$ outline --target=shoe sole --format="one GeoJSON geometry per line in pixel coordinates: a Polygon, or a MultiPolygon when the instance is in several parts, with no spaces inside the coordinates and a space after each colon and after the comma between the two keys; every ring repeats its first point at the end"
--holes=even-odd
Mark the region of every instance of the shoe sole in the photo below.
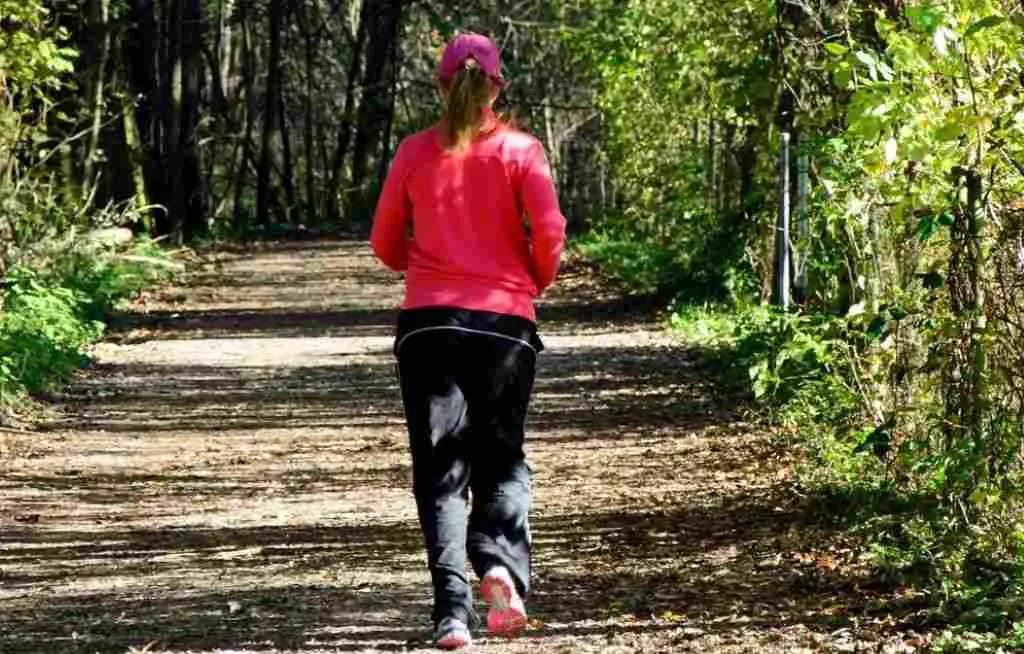
{"type": "Polygon", "coordinates": [[[436,646],[441,649],[450,650],[460,649],[469,646],[472,641],[464,635],[456,634],[451,634],[442,638],[436,642],[436,646]]]}
{"type": "Polygon", "coordinates": [[[506,580],[496,577],[485,577],[481,583],[481,594],[489,607],[487,618],[487,628],[493,634],[508,637],[516,636],[527,627],[527,617],[524,612],[512,606],[512,601],[515,591],[506,580]]]}

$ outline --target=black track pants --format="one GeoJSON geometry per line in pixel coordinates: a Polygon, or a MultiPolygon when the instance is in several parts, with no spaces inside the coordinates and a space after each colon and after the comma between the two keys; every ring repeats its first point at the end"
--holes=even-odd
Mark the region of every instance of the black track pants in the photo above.
{"type": "Polygon", "coordinates": [[[533,322],[513,316],[445,308],[404,310],[400,316],[396,350],[413,463],[414,491],[434,588],[434,623],[448,616],[475,623],[470,586],[466,574],[466,556],[479,577],[494,565],[506,566],[522,595],[528,592],[530,571],[530,538],[528,522],[532,476],[524,457],[524,422],[535,376],[535,359],[541,347],[533,322]]]}

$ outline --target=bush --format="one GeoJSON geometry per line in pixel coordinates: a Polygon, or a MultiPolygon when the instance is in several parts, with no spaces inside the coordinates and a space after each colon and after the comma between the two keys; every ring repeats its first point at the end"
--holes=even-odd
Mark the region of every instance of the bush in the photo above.
{"type": "Polygon", "coordinates": [[[101,239],[72,237],[59,243],[47,243],[8,270],[0,317],[0,407],[15,407],[23,404],[28,395],[50,390],[65,382],[84,361],[83,348],[101,336],[105,325],[99,320],[120,301],[129,298],[143,288],[165,279],[172,266],[168,257],[152,240],[133,240],[126,244],[101,239]]]}
{"type": "MultiPolygon", "coordinates": [[[[962,626],[943,636],[941,651],[968,651],[979,631],[994,644],[1017,643],[991,634],[1019,630],[1024,613],[1024,532],[1019,509],[1020,476],[1015,473],[997,481],[986,479],[971,480],[971,491],[961,503],[950,500],[950,488],[958,489],[962,482],[954,478],[963,465],[950,450],[936,442],[934,425],[905,409],[903,414],[888,413],[878,371],[887,371],[889,351],[898,347],[897,336],[879,337],[877,323],[862,316],[797,315],[762,306],[742,308],[684,305],[673,309],[671,324],[691,341],[713,348],[730,378],[744,381],[752,396],[806,457],[797,477],[819,504],[821,519],[839,523],[863,540],[862,558],[884,578],[919,587],[934,599],[934,618],[962,626]]],[[[923,401],[916,411],[926,416],[930,405],[923,401]]]]}
{"type": "Polygon", "coordinates": [[[51,287],[42,283],[37,273],[26,268],[16,267],[8,273],[8,291],[4,299],[4,312],[0,319],[0,398],[6,404],[24,392],[39,392],[64,379],[82,363],[82,346],[102,335],[102,324],[94,321],[83,320],[79,296],[71,289],[60,287],[51,287]]]}
{"type": "Polygon", "coordinates": [[[37,268],[48,285],[68,289],[74,292],[81,306],[82,316],[99,321],[109,309],[142,289],[164,280],[174,266],[156,242],[150,239],[132,240],[129,230],[102,230],[85,237],[72,235],[42,252],[37,268]],[[128,232],[127,241],[118,234],[128,232]]]}
{"type": "Polygon", "coordinates": [[[672,229],[658,236],[643,234],[639,229],[608,220],[601,228],[589,232],[574,244],[577,249],[631,289],[640,293],[690,302],[710,301],[736,304],[749,302],[756,294],[751,270],[738,251],[739,243],[728,234],[714,232],[691,215],[692,222],[682,221],[672,229]]]}

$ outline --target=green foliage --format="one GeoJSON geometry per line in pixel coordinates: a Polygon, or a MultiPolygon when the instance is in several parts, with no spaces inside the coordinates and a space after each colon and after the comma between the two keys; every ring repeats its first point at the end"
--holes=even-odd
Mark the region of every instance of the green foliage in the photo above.
{"type": "MultiPolygon", "coordinates": [[[[943,620],[969,622],[998,602],[1021,602],[1024,465],[1019,453],[1024,436],[1024,379],[1019,360],[1024,347],[1024,204],[1024,97],[1019,86],[1024,64],[1024,21],[1019,3],[1006,0],[940,0],[901,4],[883,12],[863,3],[779,6],[731,0],[715,10],[651,0],[615,4],[593,0],[600,18],[573,41],[602,84],[598,101],[605,115],[605,149],[622,207],[597,220],[582,249],[639,290],[665,292],[680,299],[728,301],[721,310],[683,306],[674,309],[673,324],[692,339],[707,344],[808,455],[801,479],[819,493],[850,500],[846,513],[866,540],[865,555],[882,574],[914,579],[937,599],[943,620]],[[806,229],[794,244],[808,265],[802,312],[782,313],[749,303],[771,285],[776,148],[781,125],[800,134],[795,150],[809,159],[806,229]],[[714,149],[728,142],[725,165],[714,149]]],[[[990,626],[1000,647],[1021,615],[1007,610],[990,626]]]]}
{"type": "Polygon", "coordinates": [[[140,222],[147,211],[130,203],[98,210],[92,206],[92,198],[79,197],[74,178],[55,179],[55,161],[70,166],[72,140],[56,136],[55,124],[65,128],[74,121],[66,114],[76,51],[66,46],[69,36],[39,0],[0,0],[0,201],[0,277],[6,283],[0,302],[0,408],[22,402],[27,395],[48,390],[63,382],[82,363],[84,346],[101,336],[103,315],[118,302],[165,277],[171,268],[167,257],[152,240],[136,240],[125,226],[140,222]]]}
{"type": "Polygon", "coordinates": [[[0,16],[7,28],[0,30],[0,273],[13,256],[13,249],[20,243],[33,242],[35,234],[48,225],[48,229],[59,229],[66,224],[66,216],[78,213],[61,205],[59,192],[40,165],[66,151],[66,144],[58,149],[46,128],[52,122],[67,122],[67,117],[57,108],[56,99],[69,81],[76,52],[62,44],[68,37],[67,31],[52,26],[47,9],[38,0],[0,0],[0,16]]]}
{"type": "Polygon", "coordinates": [[[132,240],[126,246],[104,238],[81,236],[73,232],[67,237],[47,250],[39,269],[47,284],[72,291],[77,299],[82,315],[90,319],[102,319],[106,311],[121,301],[129,298],[142,289],[163,281],[174,267],[155,241],[147,239],[132,240]]]}
{"type": "Polygon", "coordinates": [[[72,62],[76,55],[74,50],[60,45],[69,37],[66,31],[53,28],[48,19],[50,11],[38,0],[0,0],[0,15],[11,28],[0,30],[0,77],[5,83],[6,91],[12,94],[24,94],[47,101],[48,92],[61,87],[63,75],[73,71],[72,62]]]}
{"type": "MultiPolygon", "coordinates": [[[[917,423],[913,408],[904,404],[888,410],[884,383],[872,377],[889,371],[887,352],[896,347],[899,331],[896,324],[909,318],[892,306],[871,317],[857,312],[847,317],[793,314],[762,306],[739,308],[683,305],[673,310],[671,323],[687,340],[708,346],[734,380],[743,379],[754,398],[807,455],[800,479],[821,502],[821,516],[840,522],[865,540],[864,558],[882,575],[931,589],[938,601],[936,619],[963,623],[970,616],[1009,601],[1024,603],[1019,593],[1024,587],[1023,557],[1018,482],[1014,477],[982,482],[964,471],[973,470],[968,453],[947,448],[928,421],[917,423]],[[948,506],[950,489],[970,488],[963,505],[948,506]]],[[[1000,634],[1020,612],[1008,611],[992,629],[1000,634]]],[[[924,409],[934,404],[926,398],[924,409]]]]}
{"type": "Polygon", "coordinates": [[[26,395],[52,389],[64,382],[84,361],[83,348],[103,334],[103,323],[98,320],[118,302],[165,278],[172,266],[168,256],[151,240],[136,240],[120,245],[82,237],[55,244],[51,243],[35,252],[31,264],[14,266],[7,272],[0,316],[0,407],[20,404],[26,395]]]}
{"type": "Polygon", "coordinates": [[[735,243],[712,231],[713,226],[699,224],[709,222],[690,216],[691,222],[669,227],[660,235],[642,235],[617,221],[609,221],[602,227],[588,232],[574,243],[580,252],[603,267],[615,277],[637,292],[650,295],[697,301],[704,300],[745,302],[754,296],[753,273],[738,256],[733,258],[726,255],[735,243]]]}
{"type": "Polygon", "coordinates": [[[616,203],[606,215],[591,219],[596,233],[587,245],[590,253],[648,292],[676,293],[695,298],[726,298],[732,291],[726,284],[751,266],[744,250],[745,239],[762,221],[756,214],[764,189],[741,181],[754,175],[759,161],[732,162],[733,149],[749,149],[767,135],[759,127],[768,115],[773,96],[765,45],[771,27],[771,9],[766,3],[731,1],[712,12],[694,4],[660,1],[594,2],[592,26],[566,34],[566,42],[592,70],[601,89],[596,100],[603,113],[603,150],[613,171],[616,203]],[[716,129],[713,146],[702,145],[716,129]],[[731,221],[721,220],[723,210],[730,214],[731,221]],[[739,185],[747,196],[736,199],[739,185]]]}
{"type": "Polygon", "coordinates": [[[1024,647],[1024,620],[1011,623],[1006,629],[999,629],[1001,633],[969,627],[959,627],[943,631],[931,650],[937,654],[966,654],[972,652],[982,652],[994,654],[1008,654],[1021,651],[1024,647]]]}
{"type": "Polygon", "coordinates": [[[81,347],[101,335],[102,327],[100,323],[82,320],[79,296],[71,289],[45,286],[34,271],[17,267],[8,272],[9,289],[4,298],[4,310],[0,320],[0,402],[6,403],[24,391],[33,392],[44,390],[67,377],[82,361],[81,347]]]}

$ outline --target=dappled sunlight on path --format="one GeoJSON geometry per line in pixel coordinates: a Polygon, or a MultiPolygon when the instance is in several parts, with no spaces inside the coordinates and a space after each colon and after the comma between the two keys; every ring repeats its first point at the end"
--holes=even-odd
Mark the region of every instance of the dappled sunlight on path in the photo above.
{"type": "MultiPolygon", "coordinates": [[[[428,646],[429,585],[409,487],[411,475],[389,337],[402,291],[398,280],[378,267],[362,243],[281,244],[214,256],[180,286],[149,295],[118,319],[109,340],[97,348],[97,361],[60,400],[62,412],[41,434],[21,437],[0,467],[0,652],[413,652],[428,646]]],[[[536,557],[531,632],[511,643],[484,638],[474,652],[741,652],[852,651],[858,635],[840,610],[850,584],[798,556],[795,548],[812,536],[784,482],[786,465],[768,433],[743,421],[736,399],[716,385],[712,357],[689,349],[664,332],[652,302],[623,297],[596,282],[591,272],[575,263],[540,312],[546,346],[528,426],[537,495],[532,520],[536,557]]],[[[882,645],[862,642],[860,652],[882,645]]]]}

